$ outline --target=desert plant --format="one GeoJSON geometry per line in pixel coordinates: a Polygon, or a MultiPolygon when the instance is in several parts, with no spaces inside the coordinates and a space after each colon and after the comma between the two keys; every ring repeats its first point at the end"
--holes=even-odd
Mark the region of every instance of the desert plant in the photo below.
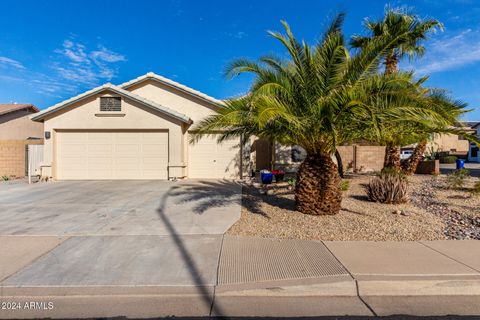
{"type": "Polygon", "coordinates": [[[448,155],[450,156],[446,156],[440,159],[443,160],[440,162],[448,164],[455,163],[457,159],[457,157],[456,156],[452,156],[448,155]]]}
{"type": "Polygon", "coordinates": [[[403,203],[407,201],[407,196],[408,182],[407,177],[401,174],[383,173],[376,177],[370,180],[368,184],[364,186],[367,196],[369,200],[375,202],[395,204],[399,203],[403,203]]]}
{"type": "Polygon", "coordinates": [[[447,176],[447,184],[449,188],[454,189],[459,189],[464,187],[466,180],[467,179],[469,175],[469,171],[466,169],[458,169],[460,170],[456,170],[447,176]]]}
{"type": "Polygon", "coordinates": [[[348,191],[350,187],[350,181],[348,180],[342,180],[341,183],[341,190],[344,192],[348,191]]]}

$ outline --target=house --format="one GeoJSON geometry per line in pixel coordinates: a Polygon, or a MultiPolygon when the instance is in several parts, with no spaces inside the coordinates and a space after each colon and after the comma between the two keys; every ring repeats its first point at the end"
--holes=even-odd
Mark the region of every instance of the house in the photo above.
{"type": "MultiPolygon", "coordinates": [[[[479,148],[477,144],[473,142],[470,142],[469,144],[468,157],[468,161],[473,162],[480,162],[479,148]]],[[[471,123],[471,127],[474,131],[475,135],[480,138],[480,122],[474,122],[476,123],[471,123]]]]}
{"type": "Polygon", "coordinates": [[[12,104],[0,104],[0,140],[15,140],[38,139],[43,137],[43,125],[40,123],[31,121],[29,116],[39,111],[33,104],[18,104],[14,103],[12,104]]]}
{"type": "MultiPolygon", "coordinates": [[[[459,135],[448,133],[439,134],[435,133],[436,134],[432,134],[427,144],[425,154],[427,155],[433,152],[434,153],[440,154],[441,157],[445,155],[451,155],[466,159],[469,152],[470,144],[468,140],[464,137],[459,135]]],[[[474,127],[478,122],[463,122],[455,128],[463,130],[470,133],[476,133],[474,127]]],[[[412,152],[416,144],[413,144],[402,147],[402,152],[412,152]]]]}
{"type": "Polygon", "coordinates": [[[0,104],[0,176],[9,178],[14,177],[21,177],[25,176],[26,170],[26,144],[41,144],[43,135],[43,124],[31,121],[29,116],[39,111],[33,104],[14,104],[0,104]]]}
{"type": "Polygon", "coordinates": [[[189,143],[192,132],[192,126],[212,114],[223,105],[221,101],[181,84],[153,73],[148,73],[121,85],[105,84],[50,107],[33,116],[32,120],[43,123],[45,140],[42,175],[59,180],[106,179],[164,179],[187,178],[223,178],[232,179],[240,177],[242,165],[240,139],[230,140],[217,144],[218,132],[204,137],[196,144],[189,143]]]}

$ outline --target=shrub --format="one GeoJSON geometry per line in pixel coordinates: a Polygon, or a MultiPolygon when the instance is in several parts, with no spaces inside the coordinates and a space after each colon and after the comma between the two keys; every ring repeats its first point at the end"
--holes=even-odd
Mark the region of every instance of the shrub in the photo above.
{"type": "Polygon", "coordinates": [[[375,202],[396,204],[399,203],[403,203],[407,201],[408,181],[405,175],[396,173],[392,173],[382,173],[377,177],[370,180],[368,184],[364,186],[369,200],[375,202]]]}
{"type": "Polygon", "coordinates": [[[346,190],[347,192],[350,186],[350,181],[348,180],[342,180],[341,183],[341,190],[345,192],[346,190]]]}
{"type": "Polygon", "coordinates": [[[11,179],[8,177],[8,176],[4,175],[1,177],[3,181],[7,181],[11,179]]]}
{"type": "Polygon", "coordinates": [[[444,157],[443,157],[441,162],[443,163],[447,163],[447,164],[451,163],[455,163],[457,159],[457,157],[455,156],[446,156],[444,157]]]}
{"type": "Polygon", "coordinates": [[[459,169],[461,170],[456,170],[447,176],[447,184],[449,188],[456,189],[463,188],[465,184],[465,182],[469,175],[469,171],[466,169],[459,169]]]}
{"type": "Polygon", "coordinates": [[[296,185],[296,179],[294,178],[289,178],[288,180],[287,178],[287,182],[293,189],[296,185]]]}

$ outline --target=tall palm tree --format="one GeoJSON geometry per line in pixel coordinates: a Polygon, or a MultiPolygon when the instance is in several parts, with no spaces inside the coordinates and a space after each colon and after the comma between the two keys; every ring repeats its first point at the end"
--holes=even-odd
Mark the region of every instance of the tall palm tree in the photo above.
{"type": "MultiPolygon", "coordinates": [[[[387,101],[401,99],[405,101],[405,105],[418,98],[415,94],[405,94],[412,86],[412,73],[382,74],[378,72],[382,58],[398,39],[390,36],[381,36],[365,45],[361,51],[350,57],[341,28],[344,16],[340,14],[333,21],[321,40],[312,46],[295,38],[286,22],[282,22],[286,33],[269,32],[271,36],[279,41],[289,53],[289,59],[281,59],[271,56],[262,57],[257,61],[242,59],[234,61],[227,67],[226,73],[230,78],[243,73],[250,73],[255,76],[248,95],[226,101],[226,106],[194,127],[197,133],[191,143],[217,130],[223,130],[219,141],[233,137],[247,137],[252,135],[286,144],[301,146],[307,154],[298,171],[295,198],[298,210],[306,214],[335,214],[339,212],[341,204],[340,179],[336,164],[332,159],[338,145],[350,141],[380,118],[375,108],[381,100],[387,101]]],[[[385,113],[384,118],[401,118],[400,108],[393,113],[385,113]]]]}
{"type": "MultiPolygon", "coordinates": [[[[351,39],[350,43],[352,47],[361,49],[379,37],[390,36],[397,39],[385,53],[384,60],[386,74],[398,72],[398,63],[402,58],[407,57],[411,59],[422,56],[425,51],[425,47],[421,45],[422,41],[427,39],[428,35],[433,31],[444,28],[438,20],[432,19],[422,19],[418,16],[409,13],[399,9],[394,9],[388,7],[382,20],[376,21],[366,20],[365,25],[366,29],[371,33],[368,36],[354,35],[351,39]]],[[[398,145],[386,144],[386,151],[384,166],[391,167],[400,170],[400,148],[398,145]]],[[[424,142],[426,146],[426,141],[421,140],[420,147],[424,142]]],[[[415,151],[421,151],[421,147],[415,151]]]]}

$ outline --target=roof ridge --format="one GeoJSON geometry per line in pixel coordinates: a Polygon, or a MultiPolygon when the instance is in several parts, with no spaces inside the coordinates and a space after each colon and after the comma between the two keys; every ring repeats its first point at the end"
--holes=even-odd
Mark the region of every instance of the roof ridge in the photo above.
{"type": "Polygon", "coordinates": [[[150,79],[154,79],[163,83],[171,86],[198,97],[202,99],[218,105],[224,105],[223,101],[215,98],[197,90],[175,81],[150,71],[145,74],[133,79],[118,85],[119,87],[123,88],[131,86],[142,81],[150,79]]]}

